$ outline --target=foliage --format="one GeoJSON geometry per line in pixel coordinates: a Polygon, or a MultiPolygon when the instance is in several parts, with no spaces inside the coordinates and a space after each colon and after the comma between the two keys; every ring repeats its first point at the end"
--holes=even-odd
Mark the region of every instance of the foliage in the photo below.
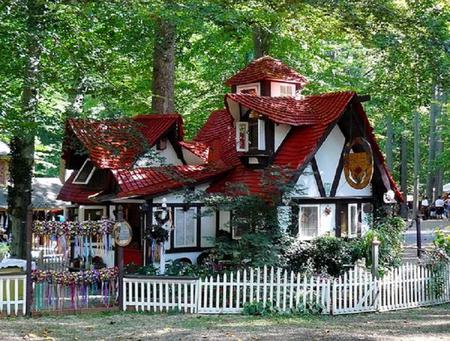
{"type": "Polygon", "coordinates": [[[272,303],[268,301],[266,301],[265,305],[262,301],[256,302],[258,301],[254,301],[250,302],[246,302],[243,307],[243,312],[241,312],[245,315],[258,316],[268,316],[275,315],[279,313],[279,310],[275,307],[274,307],[272,303]]]}
{"type": "Polygon", "coordinates": [[[433,243],[435,247],[443,251],[450,257],[450,234],[446,233],[440,229],[436,229],[434,235],[434,239],[433,243]]]}
{"type": "Polygon", "coordinates": [[[360,257],[360,252],[355,252],[355,248],[359,245],[359,240],[350,240],[328,236],[323,236],[310,241],[296,241],[287,256],[288,260],[288,267],[295,272],[299,272],[328,274],[332,276],[337,276],[343,273],[348,265],[352,264],[360,257]]]}
{"type": "Polygon", "coordinates": [[[2,259],[6,257],[9,252],[9,247],[7,243],[0,243],[0,263],[2,259]]]}
{"type": "Polygon", "coordinates": [[[361,242],[362,243],[361,248],[366,256],[368,265],[372,264],[371,252],[372,242],[375,237],[381,242],[379,248],[379,262],[380,268],[387,267],[398,266],[401,262],[401,255],[403,240],[403,235],[406,225],[405,221],[400,217],[394,216],[386,212],[379,211],[374,219],[374,223],[373,228],[366,233],[361,242]]]}
{"type": "Polygon", "coordinates": [[[308,315],[319,315],[324,311],[324,307],[319,303],[314,300],[307,300],[305,304],[301,303],[294,309],[291,310],[291,314],[296,315],[303,315],[301,316],[308,315]]]}
{"type": "Polygon", "coordinates": [[[450,257],[445,250],[438,247],[436,247],[428,252],[427,250],[425,261],[425,266],[430,270],[431,274],[430,284],[432,292],[434,293],[437,298],[442,297],[444,294],[447,286],[446,284],[448,280],[448,269],[450,265],[450,257]]]}

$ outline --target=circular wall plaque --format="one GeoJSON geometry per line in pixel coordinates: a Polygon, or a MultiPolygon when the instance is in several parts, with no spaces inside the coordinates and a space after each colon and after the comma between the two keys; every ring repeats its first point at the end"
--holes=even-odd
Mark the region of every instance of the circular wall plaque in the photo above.
{"type": "Polygon", "coordinates": [[[125,221],[121,221],[123,222],[119,222],[115,223],[114,228],[114,236],[115,244],[119,246],[124,247],[130,244],[132,237],[132,230],[130,225],[125,221]]]}
{"type": "Polygon", "coordinates": [[[344,173],[347,183],[352,187],[356,189],[362,189],[368,186],[373,176],[374,165],[374,161],[371,147],[368,141],[361,137],[357,137],[351,143],[346,145],[344,152],[344,173]],[[358,146],[361,151],[351,153],[352,148],[358,146]]]}

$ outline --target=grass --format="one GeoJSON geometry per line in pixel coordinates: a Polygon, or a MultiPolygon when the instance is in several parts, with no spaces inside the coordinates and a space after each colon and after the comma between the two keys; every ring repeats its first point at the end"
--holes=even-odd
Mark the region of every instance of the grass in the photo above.
{"type": "Polygon", "coordinates": [[[129,312],[125,313],[113,312],[59,316],[45,316],[38,318],[8,318],[0,320],[0,340],[139,340],[150,339],[173,340],[271,340],[275,339],[282,340],[314,339],[327,340],[353,340],[357,339],[372,340],[450,339],[450,304],[439,306],[376,314],[363,314],[339,316],[318,316],[296,317],[283,316],[271,317],[256,317],[236,315],[208,316],[210,315],[156,314],[129,312]]]}

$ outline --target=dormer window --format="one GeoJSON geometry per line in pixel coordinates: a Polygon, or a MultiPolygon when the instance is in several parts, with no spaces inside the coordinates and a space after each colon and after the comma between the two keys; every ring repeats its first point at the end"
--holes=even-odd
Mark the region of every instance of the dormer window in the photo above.
{"type": "Polygon", "coordinates": [[[258,96],[260,96],[261,93],[260,88],[260,83],[249,83],[251,84],[239,85],[236,88],[236,93],[241,94],[248,94],[258,96]]]}
{"type": "Polygon", "coordinates": [[[283,97],[294,97],[295,91],[295,85],[290,84],[286,84],[284,85],[280,85],[280,96],[283,97]]]}
{"type": "Polygon", "coordinates": [[[247,152],[249,143],[248,138],[248,122],[237,122],[236,127],[236,141],[237,151],[243,152],[247,152]]]}
{"type": "Polygon", "coordinates": [[[250,117],[248,122],[237,122],[236,129],[237,151],[246,152],[250,151],[254,152],[266,150],[265,121],[262,119],[255,117],[250,117]]]}
{"type": "Polygon", "coordinates": [[[82,166],[75,177],[73,181],[73,184],[84,184],[84,185],[88,184],[93,175],[94,171],[95,171],[95,167],[91,160],[90,159],[86,159],[82,166]]]}

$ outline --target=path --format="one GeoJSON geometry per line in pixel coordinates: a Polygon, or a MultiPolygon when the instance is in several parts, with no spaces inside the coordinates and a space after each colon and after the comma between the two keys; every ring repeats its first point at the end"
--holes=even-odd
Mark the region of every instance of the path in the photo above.
{"type": "Polygon", "coordinates": [[[218,340],[222,341],[235,340],[384,340],[392,341],[405,340],[450,340],[450,304],[440,306],[403,310],[383,313],[352,314],[344,316],[274,317],[253,317],[238,315],[217,316],[148,314],[142,313],[105,313],[58,316],[48,316],[40,318],[24,318],[0,319],[0,340],[128,340],[218,340]]]}
{"type": "MultiPolygon", "coordinates": [[[[429,220],[421,221],[421,232],[422,248],[426,249],[431,247],[434,237],[434,232],[436,228],[442,229],[450,233],[450,221],[446,219],[441,220],[429,220]]],[[[416,228],[415,222],[404,234],[404,250],[402,254],[403,261],[414,262],[418,261],[417,260],[416,228]]],[[[410,222],[407,223],[409,226],[410,222]]]]}

